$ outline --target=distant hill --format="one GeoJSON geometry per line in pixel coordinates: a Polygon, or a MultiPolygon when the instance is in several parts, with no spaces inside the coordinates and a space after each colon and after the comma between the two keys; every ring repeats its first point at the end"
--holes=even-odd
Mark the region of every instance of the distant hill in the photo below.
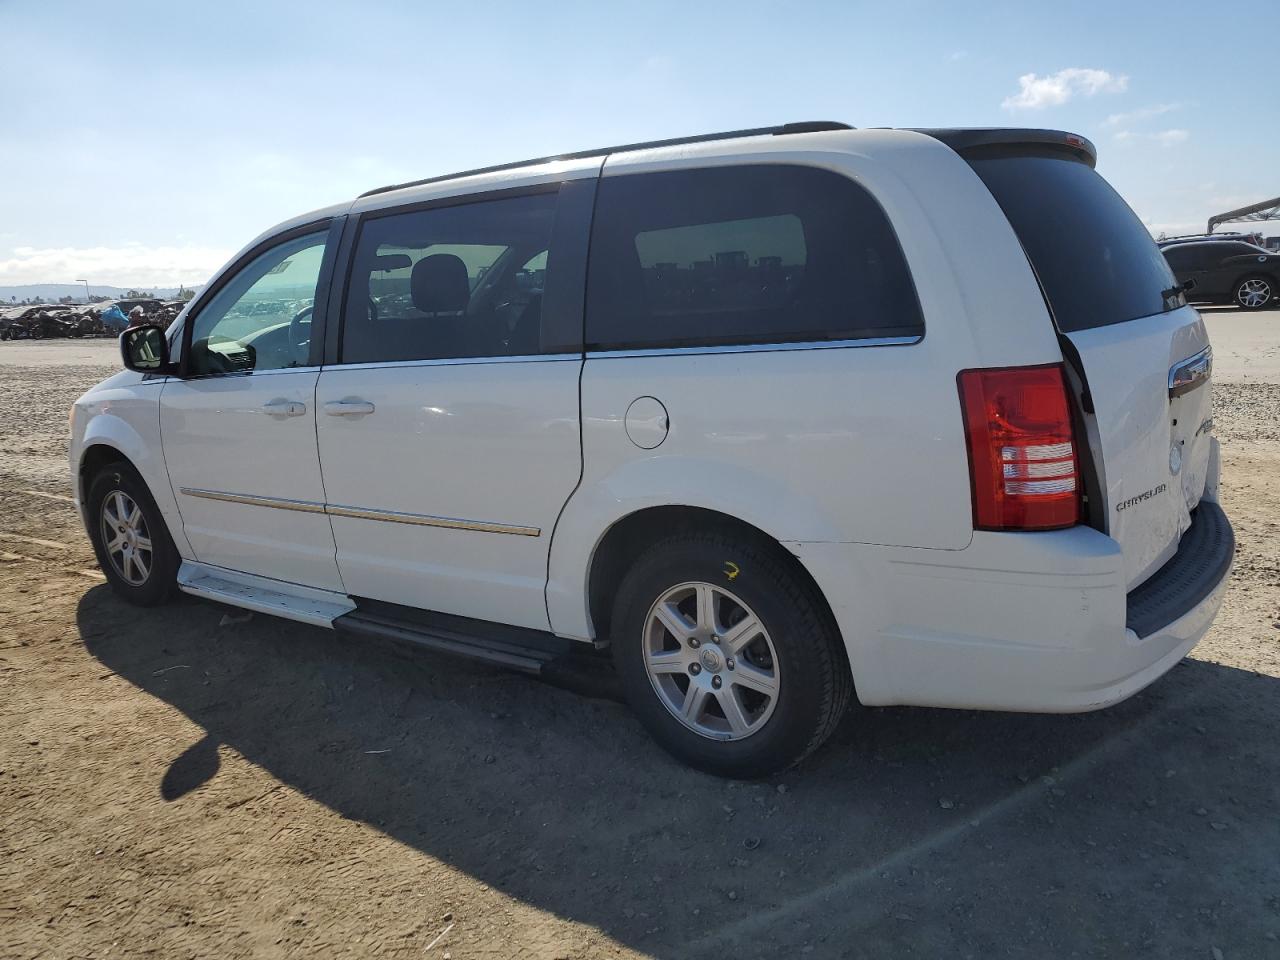
{"type": "MultiPolygon", "coordinates": [[[[85,284],[37,284],[13,286],[0,286],[0,305],[20,303],[25,299],[43,298],[46,302],[56,302],[62,297],[69,296],[75,298],[79,303],[83,301],[85,294],[85,284]]],[[[126,287],[104,286],[89,284],[89,292],[95,296],[101,296],[114,299],[125,296],[130,288],[126,287]]],[[[179,288],[146,286],[134,288],[152,294],[160,299],[171,299],[176,297],[179,288]]],[[[199,290],[202,285],[187,288],[199,290]]]]}

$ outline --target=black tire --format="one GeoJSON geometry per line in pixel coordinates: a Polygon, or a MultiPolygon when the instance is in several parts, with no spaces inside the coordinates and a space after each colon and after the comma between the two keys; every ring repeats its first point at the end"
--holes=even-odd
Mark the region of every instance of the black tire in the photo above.
{"type": "MultiPolygon", "coordinates": [[[[143,480],[129,464],[117,461],[102,468],[90,481],[85,503],[86,524],[99,565],[115,593],[130,603],[141,606],[154,606],[164,603],[174,592],[180,559],[159,509],[143,480]],[[144,530],[150,541],[148,573],[140,582],[130,582],[117,564],[123,564],[108,554],[107,544],[104,540],[104,503],[118,490],[140,509],[144,530]]],[[[139,570],[129,565],[129,569],[137,578],[139,570]]]]}
{"type": "Polygon", "coordinates": [[[1241,279],[1237,284],[1232,293],[1232,302],[1241,309],[1249,311],[1264,309],[1270,306],[1277,294],[1277,289],[1275,281],[1265,276],[1254,275],[1241,279]],[[1265,292],[1260,302],[1250,305],[1246,304],[1244,299],[1246,295],[1246,285],[1259,284],[1265,285],[1265,292]]]}
{"type": "MultiPolygon", "coordinates": [[[[781,771],[801,761],[819,747],[835,729],[851,698],[852,678],[836,626],[822,600],[776,545],[729,533],[709,532],[674,536],[652,546],[638,557],[619,585],[611,622],[613,656],[625,695],[644,726],[662,747],[686,764],[709,773],[730,778],[753,779],[781,771]],[[668,709],[652,682],[645,662],[646,632],[652,607],[673,587],[699,581],[732,593],[757,616],[771,640],[779,684],[776,703],[757,731],[737,740],[711,739],[685,725],[668,709]]],[[[672,683],[688,683],[681,673],[672,677],[672,683]]]]}

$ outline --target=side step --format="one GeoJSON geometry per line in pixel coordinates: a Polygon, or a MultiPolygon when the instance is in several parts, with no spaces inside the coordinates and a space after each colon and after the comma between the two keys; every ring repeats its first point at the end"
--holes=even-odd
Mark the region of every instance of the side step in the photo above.
{"type": "Polygon", "coordinates": [[[186,593],[242,608],[331,629],[335,620],[351,611],[355,607],[345,596],[260,577],[230,571],[200,563],[183,561],[177,577],[178,588],[186,593]]]}
{"type": "Polygon", "coordinates": [[[358,600],[356,609],[335,619],[332,626],[338,632],[431,650],[436,652],[483,661],[540,676],[547,665],[571,653],[578,643],[547,632],[413,609],[375,601],[358,600]]]}

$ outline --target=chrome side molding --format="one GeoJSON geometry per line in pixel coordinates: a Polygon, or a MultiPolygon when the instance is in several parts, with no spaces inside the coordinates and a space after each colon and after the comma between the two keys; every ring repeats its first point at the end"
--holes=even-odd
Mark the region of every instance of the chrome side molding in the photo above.
{"type": "Polygon", "coordinates": [[[197,488],[181,487],[180,492],[184,495],[199,498],[241,504],[312,513],[325,513],[325,504],[317,502],[240,494],[197,488]]]}
{"type": "Polygon", "coordinates": [[[197,488],[181,487],[180,492],[186,496],[232,503],[303,512],[322,513],[332,516],[481,532],[531,537],[540,537],[541,528],[525,526],[374,509],[291,499],[241,494],[197,488]]]}
{"type": "Polygon", "coordinates": [[[426,526],[533,537],[540,536],[540,528],[483,521],[478,521],[347,506],[327,504],[325,510],[330,516],[343,517],[426,526]]]}

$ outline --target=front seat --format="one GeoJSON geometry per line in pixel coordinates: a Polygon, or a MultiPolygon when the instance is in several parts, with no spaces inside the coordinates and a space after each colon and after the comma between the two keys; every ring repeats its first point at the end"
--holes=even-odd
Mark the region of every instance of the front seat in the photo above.
{"type": "Polygon", "coordinates": [[[455,316],[465,312],[470,299],[470,281],[466,266],[460,257],[452,254],[433,254],[423,258],[414,265],[411,274],[411,295],[414,306],[420,312],[434,316],[455,316]]]}
{"type": "Polygon", "coordinates": [[[451,254],[432,254],[421,259],[413,266],[410,279],[410,293],[414,309],[424,316],[407,321],[413,325],[412,339],[424,349],[413,351],[424,358],[435,357],[467,356],[468,320],[466,313],[471,295],[470,281],[466,265],[458,256],[451,254]]]}

